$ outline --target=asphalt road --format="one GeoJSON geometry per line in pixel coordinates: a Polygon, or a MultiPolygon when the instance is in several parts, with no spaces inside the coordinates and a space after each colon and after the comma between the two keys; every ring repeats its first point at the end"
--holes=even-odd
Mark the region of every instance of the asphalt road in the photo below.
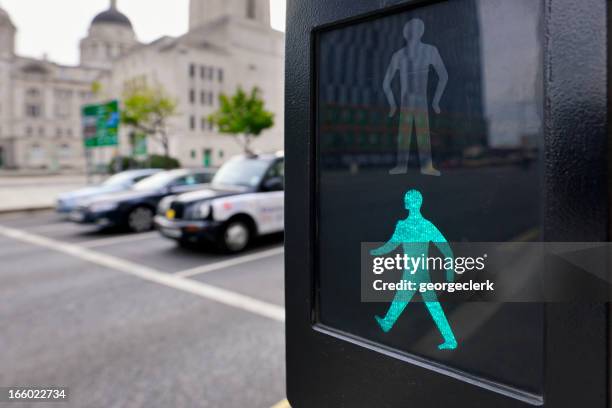
{"type": "Polygon", "coordinates": [[[61,403],[7,403],[0,406],[19,407],[220,407],[270,407],[284,399],[284,333],[282,235],[259,240],[245,255],[232,257],[208,251],[184,250],[154,232],[137,235],[98,231],[66,222],[51,212],[0,215],[0,386],[64,386],[69,388],[69,401],[61,403]]]}

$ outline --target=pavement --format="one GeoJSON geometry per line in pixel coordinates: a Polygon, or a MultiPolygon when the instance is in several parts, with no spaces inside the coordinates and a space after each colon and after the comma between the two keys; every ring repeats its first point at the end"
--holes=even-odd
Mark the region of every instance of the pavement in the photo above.
{"type": "Polygon", "coordinates": [[[0,403],[0,407],[191,407],[285,407],[284,296],[282,235],[259,239],[244,255],[229,256],[205,250],[185,250],[156,233],[128,234],[98,230],[66,222],[50,211],[0,215],[0,323],[2,327],[2,369],[0,373],[0,386],[63,386],[69,388],[69,400],[61,403],[0,403]]]}
{"type": "Polygon", "coordinates": [[[58,195],[62,193],[67,192],[83,187],[87,185],[87,177],[83,175],[39,175],[17,176],[8,176],[0,174],[0,213],[37,209],[52,208],[58,195]]]}

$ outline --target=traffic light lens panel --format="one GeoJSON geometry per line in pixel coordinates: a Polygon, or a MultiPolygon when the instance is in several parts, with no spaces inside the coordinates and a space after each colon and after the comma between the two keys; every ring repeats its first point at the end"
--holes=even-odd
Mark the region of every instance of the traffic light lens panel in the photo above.
{"type": "MultiPolygon", "coordinates": [[[[406,239],[432,241],[438,231],[452,248],[452,242],[500,242],[538,239],[541,226],[542,180],[541,146],[543,142],[543,56],[542,1],[462,0],[435,3],[318,31],[316,38],[316,140],[317,224],[316,307],[318,323],[332,330],[382,345],[392,351],[427,359],[484,380],[497,382],[534,394],[541,394],[543,369],[543,306],[539,304],[440,303],[434,298],[416,301],[402,298],[386,303],[362,303],[360,296],[360,244],[367,242],[393,243],[395,233],[406,239]]],[[[388,255],[402,254],[397,244],[388,255]]]]}

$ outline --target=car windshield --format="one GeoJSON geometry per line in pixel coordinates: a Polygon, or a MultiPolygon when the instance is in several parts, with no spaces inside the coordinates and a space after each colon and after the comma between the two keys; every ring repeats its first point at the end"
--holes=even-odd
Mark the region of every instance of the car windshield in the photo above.
{"type": "Polygon", "coordinates": [[[133,186],[133,189],[141,191],[144,190],[154,190],[159,189],[165,187],[173,180],[178,176],[176,172],[162,172],[156,174],[141,181],[137,183],[133,186]]]}
{"type": "Polygon", "coordinates": [[[112,176],[103,182],[102,185],[112,187],[118,186],[127,185],[131,184],[132,180],[134,179],[135,175],[134,173],[127,173],[123,172],[125,173],[120,173],[112,176]]]}
{"type": "Polygon", "coordinates": [[[269,162],[265,160],[249,158],[242,158],[229,161],[220,168],[212,180],[212,185],[234,185],[246,187],[254,187],[260,183],[265,174],[265,172],[269,166],[269,162]]]}

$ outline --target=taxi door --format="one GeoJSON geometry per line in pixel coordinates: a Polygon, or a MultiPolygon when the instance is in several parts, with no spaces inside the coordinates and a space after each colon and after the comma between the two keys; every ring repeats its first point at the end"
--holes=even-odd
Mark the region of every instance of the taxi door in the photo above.
{"type": "Polygon", "coordinates": [[[278,232],[283,231],[284,227],[284,160],[281,159],[276,161],[267,172],[260,186],[260,192],[255,194],[255,200],[256,214],[258,226],[258,232],[262,234],[278,232]]]}

